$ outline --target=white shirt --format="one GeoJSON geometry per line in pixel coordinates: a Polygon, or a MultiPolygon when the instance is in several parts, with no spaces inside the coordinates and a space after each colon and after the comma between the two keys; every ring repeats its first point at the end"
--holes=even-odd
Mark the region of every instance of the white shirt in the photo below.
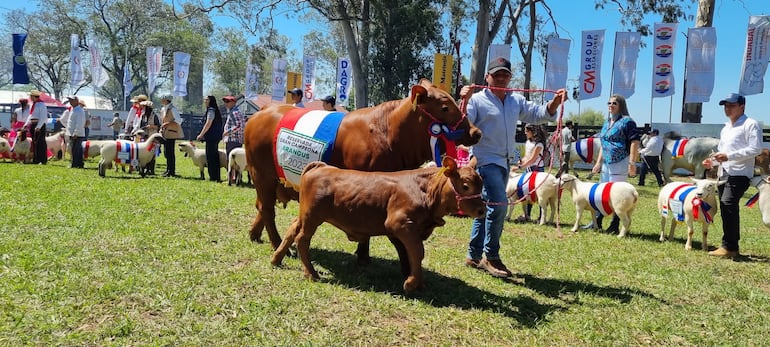
{"type": "Polygon", "coordinates": [[[734,124],[729,120],[720,132],[720,141],[718,147],[718,151],[727,154],[728,160],[721,163],[722,170],[727,174],[731,176],[745,176],[751,178],[754,174],[754,165],[755,157],[761,153],[762,147],[762,129],[754,119],[749,118],[744,114],[739,117],[734,124]]]}
{"type": "Polygon", "coordinates": [[[71,136],[72,134],[70,131],[69,127],[67,126],[70,116],[71,110],[69,109],[65,109],[67,110],[63,111],[59,119],[59,123],[60,122],[64,125],[65,133],[66,136],[71,136]]]}
{"type": "MultiPolygon", "coordinates": [[[[19,122],[26,123],[29,113],[29,107],[19,107],[14,110],[14,114],[16,115],[16,121],[19,122]]],[[[13,124],[10,125],[13,126],[13,124]]]]}
{"type": "Polygon", "coordinates": [[[561,131],[561,138],[562,144],[561,146],[562,152],[569,152],[571,144],[574,140],[574,138],[572,134],[572,129],[568,128],[569,127],[564,127],[561,131]]]}
{"type": "Polygon", "coordinates": [[[26,127],[31,124],[31,121],[36,120],[38,121],[35,129],[39,129],[44,126],[48,118],[48,114],[47,107],[44,102],[38,100],[33,106],[30,114],[24,125],[26,127]]]}
{"type": "Polygon", "coordinates": [[[661,141],[659,136],[655,135],[656,136],[650,136],[647,141],[645,147],[641,148],[639,152],[643,156],[660,156],[664,145],[663,141],[661,141]]]}
{"type": "Polygon", "coordinates": [[[71,136],[85,137],[85,130],[86,114],[82,107],[79,105],[73,108],[69,113],[69,116],[67,120],[66,127],[71,136]]]}
{"type": "Polygon", "coordinates": [[[538,159],[533,162],[528,166],[534,166],[539,168],[544,167],[543,154],[544,145],[541,143],[528,140],[525,144],[525,149],[526,157],[529,159],[537,147],[541,147],[540,154],[538,154],[538,159]]]}

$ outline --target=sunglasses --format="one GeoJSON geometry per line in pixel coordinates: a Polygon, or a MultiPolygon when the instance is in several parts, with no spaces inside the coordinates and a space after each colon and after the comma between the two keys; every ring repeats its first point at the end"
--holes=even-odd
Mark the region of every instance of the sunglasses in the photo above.
{"type": "Polygon", "coordinates": [[[615,101],[611,101],[613,102],[607,102],[607,105],[617,105],[619,104],[615,101]]]}

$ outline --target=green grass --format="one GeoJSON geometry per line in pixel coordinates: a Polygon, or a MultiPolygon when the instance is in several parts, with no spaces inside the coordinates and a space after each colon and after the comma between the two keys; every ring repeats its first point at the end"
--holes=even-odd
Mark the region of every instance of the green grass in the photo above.
{"type": "MultiPolygon", "coordinates": [[[[395,251],[385,237],[372,240],[373,263],[366,267],[355,266],[354,246],[341,232],[325,224],[313,239],[311,256],[323,280],[315,283],[304,280],[298,259],[287,258],[280,269],[269,265],[270,245],[249,242],[247,232],[254,214],[254,189],[200,181],[189,159],[177,156],[180,178],[147,177],[109,171],[106,178],[98,178],[95,161],[86,162],[87,170],[71,170],[61,161],[44,166],[0,163],[0,210],[3,214],[0,235],[0,345],[267,345],[439,345],[443,346],[578,345],[765,345],[770,337],[770,285],[768,279],[770,232],[761,224],[758,209],[742,209],[742,252],[746,256],[735,261],[708,257],[700,248],[700,234],[696,232],[693,251],[684,251],[684,225],[679,225],[675,242],[659,243],[659,220],[655,205],[657,188],[643,187],[628,238],[590,231],[568,232],[575,216],[566,193],[561,215],[563,238],[551,227],[506,223],[500,254],[516,275],[507,282],[463,266],[471,219],[450,217],[426,243],[425,291],[404,296],[395,251]]],[[[278,227],[282,233],[296,214],[297,204],[291,202],[286,210],[278,209],[278,227]]],[[[709,243],[718,245],[722,234],[718,216],[709,236],[709,243]]],[[[157,172],[164,170],[162,157],[157,172]]]]}

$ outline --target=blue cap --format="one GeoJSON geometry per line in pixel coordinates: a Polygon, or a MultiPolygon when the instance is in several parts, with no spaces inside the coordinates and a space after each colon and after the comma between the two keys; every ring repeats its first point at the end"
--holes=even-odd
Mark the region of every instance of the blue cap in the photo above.
{"type": "Polygon", "coordinates": [[[719,102],[720,107],[726,103],[730,103],[744,105],[745,103],[745,97],[739,94],[735,93],[730,93],[726,98],[720,101],[719,102]]]}

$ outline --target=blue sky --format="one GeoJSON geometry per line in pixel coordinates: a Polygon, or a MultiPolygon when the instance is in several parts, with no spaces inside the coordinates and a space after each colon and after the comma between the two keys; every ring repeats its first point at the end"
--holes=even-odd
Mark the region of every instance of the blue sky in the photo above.
{"type": "MultiPolygon", "coordinates": [[[[730,92],[737,92],[740,75],[749,15],[770,15],[770,4],[765,0],[717,0],[714,17],[714,26],[717,32],[716,73],[715,88],[710,102],[704,103],[702,123],[724,123],[725,117],[722,109],[717,102],[730,92]]],[[[572,40],[569,59],[569,80],[567,86],[570,90],[575,85],[579,72],[579,48],[582,30],[606,29],[602,73],[602,96],[580,101],[581,110],[590,109],[606,111],[606,102],[610,94],[612,59],[615,32],[623,30],[619,24],[621,13],[615,8],[610,6],[603,10],[594,10],[593,1],[586,0],[574,1],[551,1],[551,8],[558,27],[559,36],[572,40]]],[[[628,99],[629,111],[636,121],[641,124],[651,122],[668,122],[670,116],[673,123],[678,123],[681,118],[681,107],[683,95],[685,50],[686,40],[683,33],[690,27],[694,26],[694,22],[680,22],[677,37],[677,48],[674,53],[675,93],[673,97],[651,99],[652,51],[652,37],[642,38],[647,47],[641,48],[637,65],[636,93],[628,99]]],[[[319,23],[305,24],[292,19],[276,18],[276,26],[284,34],[295,39],[292,45],[295,52],[302,53],[300,39],[302,35],[312,30],[326,30],[325,26],[319,23]]],[[[747,115],[770,124],[765,107],[770,104],[770,80],[767,80],[764,93],[747,96],[747,115]]],[[[533,81],[542,86],[544,68],[539,58],[533,62],[533,81]]],[[[10,9],[23,6],[20,1],[0,4],[0,15],[10,9]]],[[[572,99],[565,106],[565,114],[578,112],[578,103],[572,99]]],[[[215,17],[216,23],[226,25],[233,22],[225,17],[215,17]]],[[[648,16],[644,22],[651,25],[661,20],[656,16],[648,16]]],[[[463,59],[463,73],[467,76],[469,72],[468,59],[463,59]]],[[[472,44],[466,38],[462,49],[467,52],[471,49],[472,44]]],[[[25,8],[34,8],[38,1],[32,0],[25,8]]],[[[518,53],[514,52],[512,57],[514,61],[519,60],[518,53]]],[[[692,6],[693,16],[697,8],[692,6]]],[[[501,39],[492,43],[502,43],[501,39]]],[[[319,85],[319,91],[323,92],[323,88],[319,85]]]]}

